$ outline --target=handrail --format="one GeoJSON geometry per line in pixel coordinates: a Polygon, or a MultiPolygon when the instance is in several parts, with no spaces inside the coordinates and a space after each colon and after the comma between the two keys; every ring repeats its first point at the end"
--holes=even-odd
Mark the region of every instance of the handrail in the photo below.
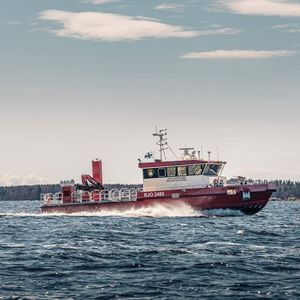
{"type": "MultiPolygon", "coordinates": [[[[73,191],[71,194],[71,199],[69,203],[95,202],[108,202],[131,201],[136,201],[137,199],[138,192],[142,191],[142,189],[132,188],[131,189],[125,188],[120,189],[115,189],[107,190],[109,189],[101,190],[94,190],[90,192],[88,191],[73,191]]],[[[40,198],[44,205],[53,205],[53,204],[57,205],[63,203],[63,192],[58,192],[54,194],[50,193],[42,194],[41,193],[40,198]]]]}
{"type": "Polygon", "coordinates": [[[128,199],[130,200],[131,198],[131,194],[129,189],[125,188],[124,188],[120,190],[120,198],[123,199],[128,199]]]}
{"type": "Polygon", "coordinates": [[[113,189],[109,191],[109,195],[110,197],[113,201],[120,200],[120,190],[114,189],[113,189]]]}

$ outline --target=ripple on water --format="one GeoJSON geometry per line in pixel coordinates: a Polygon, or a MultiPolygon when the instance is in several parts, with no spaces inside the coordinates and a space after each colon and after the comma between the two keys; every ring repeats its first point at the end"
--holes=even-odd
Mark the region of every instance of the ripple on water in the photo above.
{"type": "Polygon", "coordinates": [[[179,212],[156,208],[152,211],[146,210],[127,213],[123,215],[80,214],[74,216],[38,214],[38,202],[2,202],[0,216],[0,298],[24,299],[107,299],[112,298],[175,299],[193,298],[198,299],[255,299],[300,299],[299,285],[300,273],[300,239],[299,202],[272,202],[258,214],[250,217],[200,218],[193,212],[186,210],[179,212]]]}

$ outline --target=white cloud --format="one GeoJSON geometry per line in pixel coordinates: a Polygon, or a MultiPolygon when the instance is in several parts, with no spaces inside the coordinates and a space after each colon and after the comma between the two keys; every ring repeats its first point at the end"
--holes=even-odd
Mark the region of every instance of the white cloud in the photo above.
{"type": "Polygon", "coordinates": [[[15,21],[11,21],[7,23],[9,24],[7,25],[21,25],[22,23],[23,22],[15,21]]]}
{"type": "Polygon", "coordinates": [[[224,9],[233,13],[251,15],[276,16],[274,15],[285,17],[300,17],[300,4],[294,1],[274,0],[217,0],[214,6],[220,9],[224,9]]]}
{"type": "Polygon", "coordinates": [[[120,0],[87,0],[83,2],[88,2],[96,5],[110,3],[114,2],[118,2],[120,0]]]}
{"type": "Polygon", "coordinates": [[[56,22],[63,24],[63,28],[51,31],[56,35],[62,37],[68,37],[80,39],[110,41],[110,42],[126,40],[138,40],[146,38],[190,38],[203,35],[222,34],[235,34],[239,32],[231,28],[219,28],[214,30],[200,31],[188,30],[181,26],[176,26],[167,24],[151,19],[143,17],[135,17],[116,14],[96,12],[81,12],[77,13],[58,10],[47,10],[40,13],[39,19],[56,22]]]}
{"type": "Polygon", "coordinates": [[[235,34],[239,34],[241,31],[238,29],[236,29],[228,27],[220,27],[216,29],[214,29],[204,30],[198,33],[202,36],[207,35],[225,35],[230,34],[228,35],[235,34]]]}
{"type": "Polygon", "coordinates": [[[158,10],[168,10],[177,11],[183,8],[184,6],[185,5],[174,3],[163,3],[161,4],[156,6],[155,9],[158,10]]]}
{"type": "Polygon", "coordinates": [[[4,186],[21,185],[26,185],[41,184],[45,184],[49,183],[49,180],[50,179],[39,176],[32,174],[27,175],[23,177],[22,176],[7,174],[1,177],[0,178],[0,186],[4,186]]]}
{"type": "Polygon", "coordinates": [[[273,29],[279,30],[283,32],[294,33],[300,32],[300,23],[291,23],[287,24],[283,24],[277,25],[270,27],[273,29]]]}
{"type": "Polygon", "coordinates": [[[199,52],[193,52],[187,53],[181,56],[181,58],[190,59],[259,59],[276,57],[280,57],[289,56],[295,53],[296,52],[285,50],[213,50],[215,51],[199,52]]]}
{"type": "Polygon", "coordinates": [[[63,24],[63,28],[52,32],[59,36],[70,37],[81,39],[86,39],[110,41],[131,40],[136,40],[153,37],[158,38],[168,38],[172,37],[183,38],[190,38],[199,35],[196,31],[185,30],[183,27],[170,25],[163,23],[139,17],[133,17],[116,14],[93,12],[83,12],[77,13],[55,10],[48,10],[40,13],[40,19],[52,21],[56,21],[63,24]]]}

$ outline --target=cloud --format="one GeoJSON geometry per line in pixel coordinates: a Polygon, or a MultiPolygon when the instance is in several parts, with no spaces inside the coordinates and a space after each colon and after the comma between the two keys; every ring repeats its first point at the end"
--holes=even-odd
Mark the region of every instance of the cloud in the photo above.
{"type": "Polygon", "coordinates": [[[120,0],[86,0],[83,2],[88,2],[96,5],[110,3],[114,2],[118,2],[120,0]]]}
{"type": "Polygon", "coordinates": [[[155,9],[158,10],[166,10],[177,11],[183,8],[184,6],[185,5],[174,3],[163,3],[161,4],[156,6],[155,9]]]}
{"type": "Polygon", "coordinates": [[[56,35],[64,37],[71,37],[81,39],[101,40],[106,41],[137,40],[145,38],[168,38],[172,37],[183,38],[190,38],[199,35],[196,31],[185,30],[183,27],[170,25],[163,23],[139,17],[134,17],[115,14],[95,12],[82,12],[78,13],[56,10],[46,10],[39,15],[40,19],[51,21],[55,21],[63,24],[63,28],[55,31],[53,31],[56,35]]]}
{"type": "Polygon", "coordinates": [[[22,25],[22,22],[16,21],[11,21],[7,23],[9,24],[7,25],[22,25]]]}
{"type": "Polygon", "coordinates": [[[216,8],[229,11],[233,13],[249,15],[277,16],[288,17],[300,17],[300,3],[295,2],[287,0],[288,1],[280,0],[217,0],[214,5],[216,8]]]}
{"type": "Polygon", "coordinates": [[[38,15],[40,19],[59,23],[63,25],[63,28],[51,31],[56,35],[62,37],[68,37],[87,40],[99,40],[113,42],[127,40],[140,40],[146,38],[192,38],[198,36],[217,34],[235,34],[239,32],[231,28],[220,28],[212,30],[200,31],[189,30],[181,26],[176,26],[163,23],[159,21],[143,17],[135,17],[116,14],[96,12],[80,12],[76,13],[72,12],[57,10],[45,10],[38,15]]]}
{"type": "Polygon", "coordinates": [[[290,56],[294,54],[295,52],[294,51],[282,50],[213,50],[215,51],[199,52],[190,52],[185,54],[181,56],[181,58],[188,59],[259,59],[277,57],[281,57],[290,56]]]}
{"type": "Polygon", "coordinates": [[[49,180],[50,179],[39,176],[32,174],[27,175],[23,177],[22,176],[7,174],[1,177],[0,178],[0,186],[4,186],[21,185],[26,185],[41,184],[45,184],[49,183],[49,180]]]}
{"type": "Polygon", "coordinates": [[[236,29],[228,27],[221,27],[217,28],[216,26],[217,29],[212,29],[200,31],[199,34],[200,36],[211,35],[226,35],[239,34],[241,31],[238,29],[236,29]]]}
{"type": "Polygon", "coordinates": [[[300,32],[300,23],[291,23],[287,24],[283,24],[277,25],[270,27],[273,29],[280,30],[281,32],[296,33],[300,32]]]}

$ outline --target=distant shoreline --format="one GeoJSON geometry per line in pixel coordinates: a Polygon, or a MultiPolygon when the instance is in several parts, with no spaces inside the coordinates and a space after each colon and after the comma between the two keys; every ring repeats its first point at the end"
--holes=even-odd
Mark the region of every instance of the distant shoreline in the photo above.
{"type": "MultiPolygon", "coordinates": [[[[40,199],[40,194],[45,193],[57,193],[60,189],[60,184],[38,184],[36,185],[7,186],[0,186],[0,201],[9,201],[36,200],[40,199]]],[[[300,182],[287,180],[276,180],[268,182],[277,190],[272,194],[271,201],[296,201],[300,200],[300,182]]],[[[110,189],[132,188],[137,187],[141,187],[141,184],[104,184],[105,188],[110,189]]]]}
{"type": "Polygon", "coordinates": [[[300,201],[300,198],[292,198],[294,199],[290,198],[283,199],[281,198],[272,198],[271,196],[270,201],[287,201],[291,202],[300,201]]]}
{"type": "MultiPolygon", "coordinates": [[[[39,184],[37,185],[31,185],[9,186],[0,186],[0,201],[18,201],[39,200],[41,194],[50,193],[55,193],[60,191],[60,184],[39,184]]],[[[104,187],[108,189],[119,189],[123,188],[142,187],[138,184],[127,184],[129,185],[121,184],[105,184],[104,187]]]]}

